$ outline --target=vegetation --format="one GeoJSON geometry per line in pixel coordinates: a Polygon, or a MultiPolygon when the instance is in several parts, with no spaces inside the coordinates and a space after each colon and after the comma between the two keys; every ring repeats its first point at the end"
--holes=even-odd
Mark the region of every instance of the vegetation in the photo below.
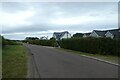
{"type": "Polygon", "coordinates": [[[78,37],[80,38],[74,36],[73,38],[64,39],[57,41],[52,37],[52,38],[49,39],[51,40],[26,40],[23,42],[30,42],[28,43],[33,44],[45,46],[51,46],[56,47],[60,45],[61,48],[73,50],[87,53],[94,54],[110,55],[118,56],[118,55],[120,52],[120,40],[117,40],[109,38],[95,38],[91,37],[83,38],[78,37]]]}
{"type": "Polygon", "coordinates": [[[20,41],[12,40],[4,39],[6,38],[2,37],[2,47],[3,45],[2,50],[2,75],[3,79],[6,78],[25,78],[27,73],[27,62],[26,51],[24,47],[20,41]]]}
{"type": "Polygon", "coordinates": [[[26,37],[26,40],[38,40],[40,38],[34,37],[26,37]]]}
{"type": "Polygon", "coordinates": [[[12,40],[6,39],[2,36],[2,46],[4,47],[6,45],[21,45],[21,42],[16,40],[12,40]]]}
{"type": "Polygon", "coordinates": [[[25,78],[25,77],[27,73],[27,66],[26,62],[27,64],[26,60],[27,61],[25,49],[22,45],[7,45],[7,46],[3,48],[3,52],[2,59],[3,57],[2,62],[3,62],[2,65],[2,74],[3,72],[2,77],[5,78],[25,78]]]}
{"type": "Polygon", "coordinates": [[[51,37],[50,40],[57,40],[53,37],[51,37]]]}
{"type": "Polygon", "coordinates": [[[120,59],[118,56],[106,55],[106,56],[99,54],[91,54],[83,52],[73,50],[60,48],[56,48],[56,49],[68,52],[73,54],[77,54],[81,56],[89,56],[95,58],[96,58],[107,61],[112,62],[118,64],[120,64],[118,62],[119,60],[117,59],[120,59]]]}
{"type": "Polygon", "coordinates": [[[77,34],[73,34],[73,38],[78,38],[83,37],[83,33],[75,33],[77,34]]]}
{"type": "Polygon", "coordinates": [[[0,34],[0,78],[2,78],[2,36],[0,34]]]}
{"type": "Polygon", "coordinates": [[[0,34],[0,46],[2,43],[2,36],[0,34]]]}
{"type": "Polygon", "coordinates": [[[59,43],[62,48],[74,50],[83,52],[95,54],[110,55],[114,55],[118,56],[118,55],[120,52],[120,40],[116,40],[108,38],[73,38],[69,39],[64,39],[59,42],[59,43]]]}
{"type": "Polygon", "coordinates": [[[53,46],[53,47],[57,46],[57,42],[54,40],[24,40],[23,42],[29,43],[32,44],[40,45],[45,46],[53,46]]]}

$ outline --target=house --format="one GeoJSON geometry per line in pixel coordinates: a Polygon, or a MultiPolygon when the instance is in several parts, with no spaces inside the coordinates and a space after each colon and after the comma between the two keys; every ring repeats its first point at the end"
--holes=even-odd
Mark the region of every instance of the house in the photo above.
{"type": "Polygon", "coordinates": [[[113,39],[120,39],[120,29],[114,29],[110,30],[103,30],[105,31],[97,30],[93,30],[91,33],[91,34],[86,33],[82,36],[85,37],[109,37],[113,39]]]}
{"type": "Polygon", "coordinates": [[[107,31],[93,30],[91,34],[90,33],[90,37],[105,37],[105,34],[107,31]]]}
{"type": "Polygon", "coordinates": [[[60,40],[66,38],[71,38],[71,34],[67,31],[63,31],[65,32],[55,32],[54,31],[53,36],[56,40],[60,40]]]}
{"type": "Polygon", "coordinates": [[[84,33],[83,37],[90,37],[90,34],[92,33],[84,33]]]}
{"type": "Polygon", "coordinates": [[[39,39],[42,40],[48,40],[48,37],[43,36],[39,39]]]}
{"type": "Polygon", "coordinates": [[[116,39],[120,39],[120,29],[115,29],[111,30],[108,30],[105,35],[107,37],[109,37],[113,39],[113,38],[116,39]]]}

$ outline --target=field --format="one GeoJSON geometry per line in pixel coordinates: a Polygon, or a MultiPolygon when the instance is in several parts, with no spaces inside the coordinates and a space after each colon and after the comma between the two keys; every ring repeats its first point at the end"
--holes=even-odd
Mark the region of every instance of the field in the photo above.
{"type": "Polygon", "coordinates": [[[7,45],[1,50],[3,50],[2,57],[2,78],[25,78],[27,73],[27,62],[26,51],[24,47],[25,46],[19,45],[7,45]]]}

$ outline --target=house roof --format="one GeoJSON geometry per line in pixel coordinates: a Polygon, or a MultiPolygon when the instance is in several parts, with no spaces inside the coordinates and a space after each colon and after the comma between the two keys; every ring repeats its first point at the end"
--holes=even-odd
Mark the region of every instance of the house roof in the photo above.
{"type": "Polygon", "coordinates": [[[99,36],[104,37],[107,31],[108,33],[108,31],[113,35],[114,35],[115,38],[120,38],[120,29],[111,29],[113,30],[108,30],[102,31],[98,30],[94,30],[99,36]]]}
{"type": "Polygon", "coordinates": [[[47,37],[43,36],[39,39],[44,40],[42,39],[47,39],[47,37]]]}
{"type": "Polygon", "coordinates": [[[104,31],[96,30],[92,30],[97,33],[98,36],[105,37],[105,33],[108,31],[104,31]]]}
{"type": "Polygon", "coordinates": [[[53,34],[55,35],[57,39],[60,39],[65,33],[69,34],[69,32],[67,31],[63,31],[65,32],[54,32],[53,34]]]}
{"type": "Polygon", "coordinates": [[[113,35],[114,35],[115,38],[120,38],[120,29],[114,29],[112,30],[107,30],[113,35]]]}

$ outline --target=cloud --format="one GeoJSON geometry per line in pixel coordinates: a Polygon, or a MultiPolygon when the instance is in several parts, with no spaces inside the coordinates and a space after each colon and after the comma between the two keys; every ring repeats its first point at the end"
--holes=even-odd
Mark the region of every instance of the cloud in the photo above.
{"type": "Polygon", "coordinates": [[[52,25],[53,24],[62,25],[70,24],[68,25],[74,25],[83,24],[87,24],[92,22],[96,22],[104,20],[106,20],[106,18],[103,18],[99,16],[99,17],[92,16],[84,15],[83,16],[73,17],[68,18],[62,17],[55,19],[51,20],[52,25]]]}
{"type": "Polygon", "coordinates": [[[24,11],[19,11],[15,13],[8,13],[2,12],[2,16],[1,14],[0,18],[1,16],[0,23],[1,21],[0,25],[1,24],[4,26],[9,27],[7,26],[11,27],[15,27],[19,25],[20,26],[24,25],[28,25],[32,24],[28,21],[27,20],[31,17],[35,15],[35,12],[31,10],[28,10],[24,11]]]}
{"type": "MultiPolygon", "coordinates": [[[[58,31],[62,31],[66,30],[71,32],[72,34],[76,32],[86,32],[91,31],[94,29],[108,29],[117,28],[118,26],[118,6],[117,4],[119,3],[111,2],[95,2],[91,3],[87,2],[77,2],[79,3],[73,2],[74,3],[68,2],[63,2],[59,3],[55,2],[51,3],[45,2],[47,3],[37,2],[39,3],[35,2],[31,3],[27,2],[18,3],[14,2],[4,2],[2,5],[2,14],[0,20],[0,24],[2,24],[2,34],[7,36],[9,38],[23,39],[22,35],[27,36],[30,34],[31,35],[35,33],[37,33],[33,36],[44,35],[49,35],[50,37],[49,31],[53,31],[51,32],[58,31]],[[41,32],[45,32],[47,33],[38,34],[36,34],[41,32]],[[16,33],[18,34],[13,34],[16,33]],[[19,33],[19,37],[18,35],[19,33]],[[8,35],[9,34],[11,35],[8,35]]],[[[52,37],[52,34],[51,35],[52,37]]]]}

